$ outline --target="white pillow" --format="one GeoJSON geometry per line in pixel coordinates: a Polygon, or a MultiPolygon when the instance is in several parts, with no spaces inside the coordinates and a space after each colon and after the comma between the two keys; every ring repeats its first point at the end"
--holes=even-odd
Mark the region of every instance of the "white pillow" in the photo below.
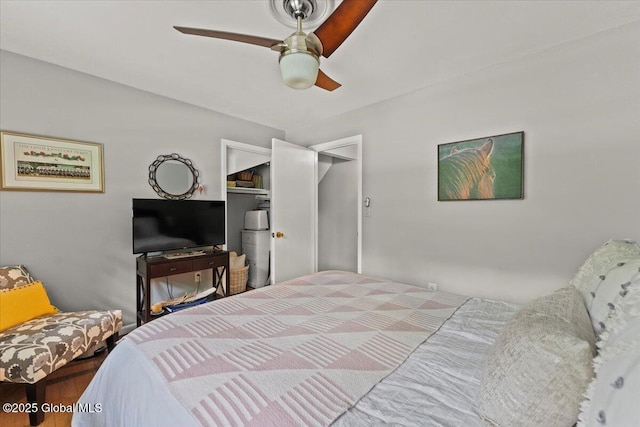
{"type": "Polygon", "coordinates": [[[640,393],[640,271],[638,270],[620,296],[610,316],[605,323],[605,330],[600,336],[601,340],[597,344],[601,352],[594,361],[596,377],[589,387],[587,398],[581,406],[580,426],[594,426],[611,425],[616,426],[637,425],[640,418],[640,406],[637,401],[640,393]]]}
{"type": "Polygon", "coordinates": [[[634,241],[628,240],[609,240],[591,254],[576,273],[570,283],[574,285],[581,293],[586,305],[590,300],[590,293],[600,280],[600,276],[605,275],[614,266],[619,262],[625,259],[640,256],[640,247],[634,241]]]}
{"type": "Polygon", "coordinates": [[[607,320],[614,311],[617,304],[628,291],[628,287],[635,281],[640,280],[640,255],[633,258],[621,259],[613,265],[609,267],[608,271],[599,276],[598,281],[593,284],[585,301],[596,335],[602,339],[601,335],[606,329],[607,320]]]}
{"type": "Polygon", "coordinates": [[[595,353],[595,336],[581,296],[572,285],[533,301],[514,315],[500,333],[492,350],[481,386],[477,409],[485,421],[502,426],[572,426],[576,422],[582,397],[593,376],[592,359],[595,353]]]}
{"type": "Polygon", "coordinates": [[[605,347],[596,360],[596,376],[590,385],[587,394],[588,398],[582,406],[578,426],[585,427],[618,426],[637,426],[640,422],[640,342],[635,340],[632,341],[621,341],[613,345],[605,347]]]}
{"type": "Polygon", "coordinates": [[[639,270],[622,292],[621,296],[615,305],[612,314],[605,323],[605,330],[600,336],[600,340],[596,345],[601,349],[609,345],[614,345],[620,340],[627,340],[640,339],[640,268],[639,270]]]}
{"type": "Polygon", "coordinates": [[[236,252],[230,252],[229,261],[229,269],[232,270],[239,270],[245,267],[246,259],[246,254],[243,254],[238,256],[236,252]]]}

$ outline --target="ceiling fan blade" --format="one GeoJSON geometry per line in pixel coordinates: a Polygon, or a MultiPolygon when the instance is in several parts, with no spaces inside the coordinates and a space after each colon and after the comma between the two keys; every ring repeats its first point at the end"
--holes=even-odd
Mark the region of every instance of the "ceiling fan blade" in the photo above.
{"type": "Polygon", "coordinates": [[[275,45],[282,43],[281,40],[249,35],[214,30],[193,28],[188,27],[174,26],[176,30],[185,34],[209,37],[228,40],[241,42],[270,48],[275,45]]]}
{"type": "Polygon", "coordinates": [[[321,42],[323,47],[323,56],[327,58],[337,49],[354,30],[368,13],[378,0],[344,0],[327,19],[314,32],[321,42]]]}
{"type": "Polygon", "coordinates": [[[315,84],[317,86],[328,91],[332,91],[342,86],[341,84],[335,81],[326,75],[322,70],[318,70],[318,75],[315,84]]]}

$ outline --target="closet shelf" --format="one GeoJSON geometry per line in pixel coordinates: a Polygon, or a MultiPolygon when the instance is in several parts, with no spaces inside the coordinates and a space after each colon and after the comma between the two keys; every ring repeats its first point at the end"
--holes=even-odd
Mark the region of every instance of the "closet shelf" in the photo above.
{"type": "Polygon", "coordinates": [[[269,190],[263,189],[252,188],[232,187],[227,187],[227,192],[230,193],[242,194],[261,195],[269,196],[269,190]]]}

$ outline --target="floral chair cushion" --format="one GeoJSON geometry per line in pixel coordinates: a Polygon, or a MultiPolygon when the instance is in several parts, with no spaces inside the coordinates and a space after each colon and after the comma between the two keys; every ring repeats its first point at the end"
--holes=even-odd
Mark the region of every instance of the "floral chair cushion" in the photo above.
{"type": "Polygon", "coordinates": [[[8,329],[0,333],[0,381],[23,383],[35,383],[84,353],[93,346],[119,331],[122,327],[122,315],[120,309],[111,311],[87,311],[60,313],[37,318],[8,329]]]}
{"type": "Polygon", "coordinates": [[[34,279],[27,270],[25,266],[21,265],[14,265],[8,266],[0,267],[0,290],[5,290],[12,289],[19,286],[31,283],[35,280],[34,279]]]}

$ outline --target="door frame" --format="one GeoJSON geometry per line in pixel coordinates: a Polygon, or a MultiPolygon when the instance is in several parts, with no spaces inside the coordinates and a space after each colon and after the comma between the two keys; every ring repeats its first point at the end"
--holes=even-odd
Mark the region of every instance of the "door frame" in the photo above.
{"type": "MultiPolygon", "coordinates": [[[[225,223],[228,224],[228,200],[227,187],[228,165],[227,163],[228,159],[228,149],[232,149],[246,152],[254,154],[265,155],[271,157],[271,148],[268,148],[254,145],[221,138],[221,146],[220,159],[221,169],[221,190],[220,192],[221,198],[225,203],[225,223]]],[[[225,244],[222,248],[227,249],[228,235],[227,227],[225,224],[225,244]]]]}
{"type": "MultiPolygon", "coordinates": [[[[352,136],[336,140],[310,146],[308,147],[322,154],[356,162],[357,174],[357,196],[356,200],[357,206],[357,273],[362,275],[362,199],[363,195],[362,172],[362,134],[352,136]]],[[[316,218],[315,228],[316,250],[316,267],[318,264],[318,222],[316,218]]],[[[319,202],[317,200],[317,188],[316,191],[316,211],[319,202]]]]}

